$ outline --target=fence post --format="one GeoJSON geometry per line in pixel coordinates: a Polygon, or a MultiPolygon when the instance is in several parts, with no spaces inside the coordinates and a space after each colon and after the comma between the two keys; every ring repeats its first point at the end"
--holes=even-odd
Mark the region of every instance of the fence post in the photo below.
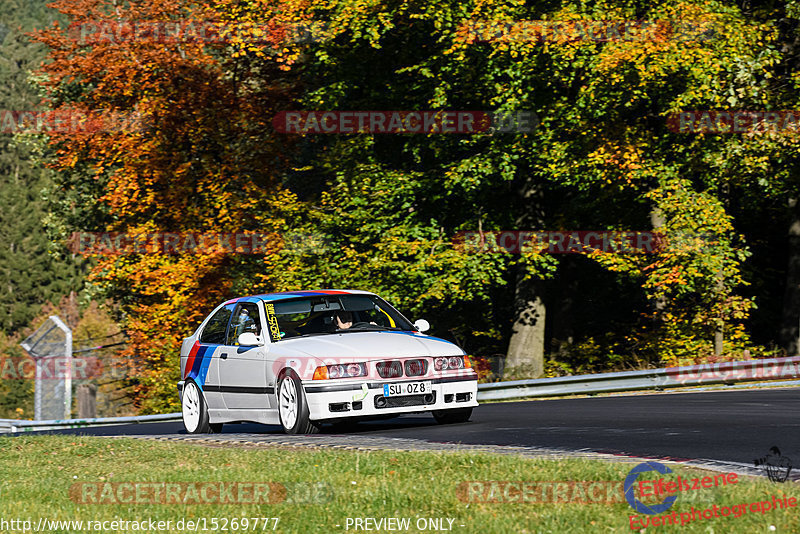
{"type": "Polygon", "coordinates": [[[72,399],[72,330],[57,316],[50,316],[50,318],[65,335],[64,352],[65,365],[64,372],[64,419],[71,419],[72,399]]]}
{"type": "Polygon", "coordinates": [[[66,419],[71,418],[72,402],[72,330],[58,317],[53,315],[40,327],[20,344],[35,360],[36,375],[34,404],[36,420],[61,418],[66,419]],[[59,365],[60,360],[64,365],[59,365]]]}

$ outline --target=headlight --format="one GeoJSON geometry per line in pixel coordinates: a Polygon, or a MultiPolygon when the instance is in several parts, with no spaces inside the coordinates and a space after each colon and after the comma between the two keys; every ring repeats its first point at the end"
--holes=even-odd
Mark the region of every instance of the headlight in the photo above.
{"type": "Polygon", "coordinates": [[[351,363],[346,366],[346,371],[348,376],[361,376],[366,375],[366,365],[362,364],[351,363]]]}
{"type": "Polygon", "coordinates": [[[469,362],[468,356],[453,356],[449,357],[440,357],[434,358],[434,369],[437,371],[454,370],[467,368],[471,366],[469,362]]]}
{"type": "Polygon", "coordinates": [[[351,363],[347,364],[340,364],[317,367],[312,378],[315,380],[358,377],[367,375],[366,365],[362,363],[351,363]]]}

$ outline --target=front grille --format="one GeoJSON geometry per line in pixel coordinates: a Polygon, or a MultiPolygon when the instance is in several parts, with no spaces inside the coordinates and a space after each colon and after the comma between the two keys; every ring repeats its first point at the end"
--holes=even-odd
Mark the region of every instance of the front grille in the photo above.
{"type": "Polygon", "coordinates": [[[376,409],[394,408],[398,407],[419,406],[430,404],[434,404],[436,400],[436,391],[428,394],[391,397],[376,396],[374,399],[374,404],[376,409]]]}
{"type": "Polygon", "coordinates": [[[426,374],[427,368],[427,361],[422,359],[406,360],[405,363],[405,370],[406,376],[411,377],[422,376],[426,374]]]}
{"type": "Polygon", "coordinates": [[[396,360],[391,361],[377,362],[376,367],[379,375],[383,378],[397,378],[403,376],[403,366],[401,362],[396,360]]]}

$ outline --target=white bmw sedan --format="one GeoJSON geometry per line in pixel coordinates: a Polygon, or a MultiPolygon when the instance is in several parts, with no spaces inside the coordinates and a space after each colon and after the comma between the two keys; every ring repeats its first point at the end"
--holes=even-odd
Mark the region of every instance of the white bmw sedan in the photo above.
{"type": "Polygon", "coordinates": [[[202,323],[193,335],[183,340],[180,362],[181,380],[178,384],[181,400],[184,426],[189,433],[219,432],[224,423],[246,421],[280,425],[290,434],[316,433],[322,424],[416,412],[431,412],[439,423],[466,422],[477,405],[477,376],[463,350],[448,341],[423,334],[430,326],[422,319],[413,324],[377,295],[357,290],[315,290],[267,294],[233,299],[219,305],[202,323]]]}

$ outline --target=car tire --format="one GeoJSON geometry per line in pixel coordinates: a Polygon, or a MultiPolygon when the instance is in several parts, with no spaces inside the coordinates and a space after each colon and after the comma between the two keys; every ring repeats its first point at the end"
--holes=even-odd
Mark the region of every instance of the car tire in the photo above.
{"type": "Polygon", "coordinates": [[[433,411],[433,415],[437,422],[441,424],[450,424],[467,422],[470,418],[473,410],[472,406],[468,408],[462,408],[443,410],[439,410],[433,411]]]}
{"type": "Polygon", "coordinates": [[[201,390],[193,380],[187,380],[184,387],[181,399],[183,424],[187,432],[191,434],[199,434],[208,433],[213,431],[213,427],[217,427],[217,424],[209,425],[209,417],[206,403],[201,390]]]}
{"type": "Polygon", "coordinates": [[[281,425],[287,434],[314,434],[319,432],[319,426],[309,420],[309,410],[301,383],[295,372],[289,371],[280,379],[277,390],[278,412],[281,425]]]}

